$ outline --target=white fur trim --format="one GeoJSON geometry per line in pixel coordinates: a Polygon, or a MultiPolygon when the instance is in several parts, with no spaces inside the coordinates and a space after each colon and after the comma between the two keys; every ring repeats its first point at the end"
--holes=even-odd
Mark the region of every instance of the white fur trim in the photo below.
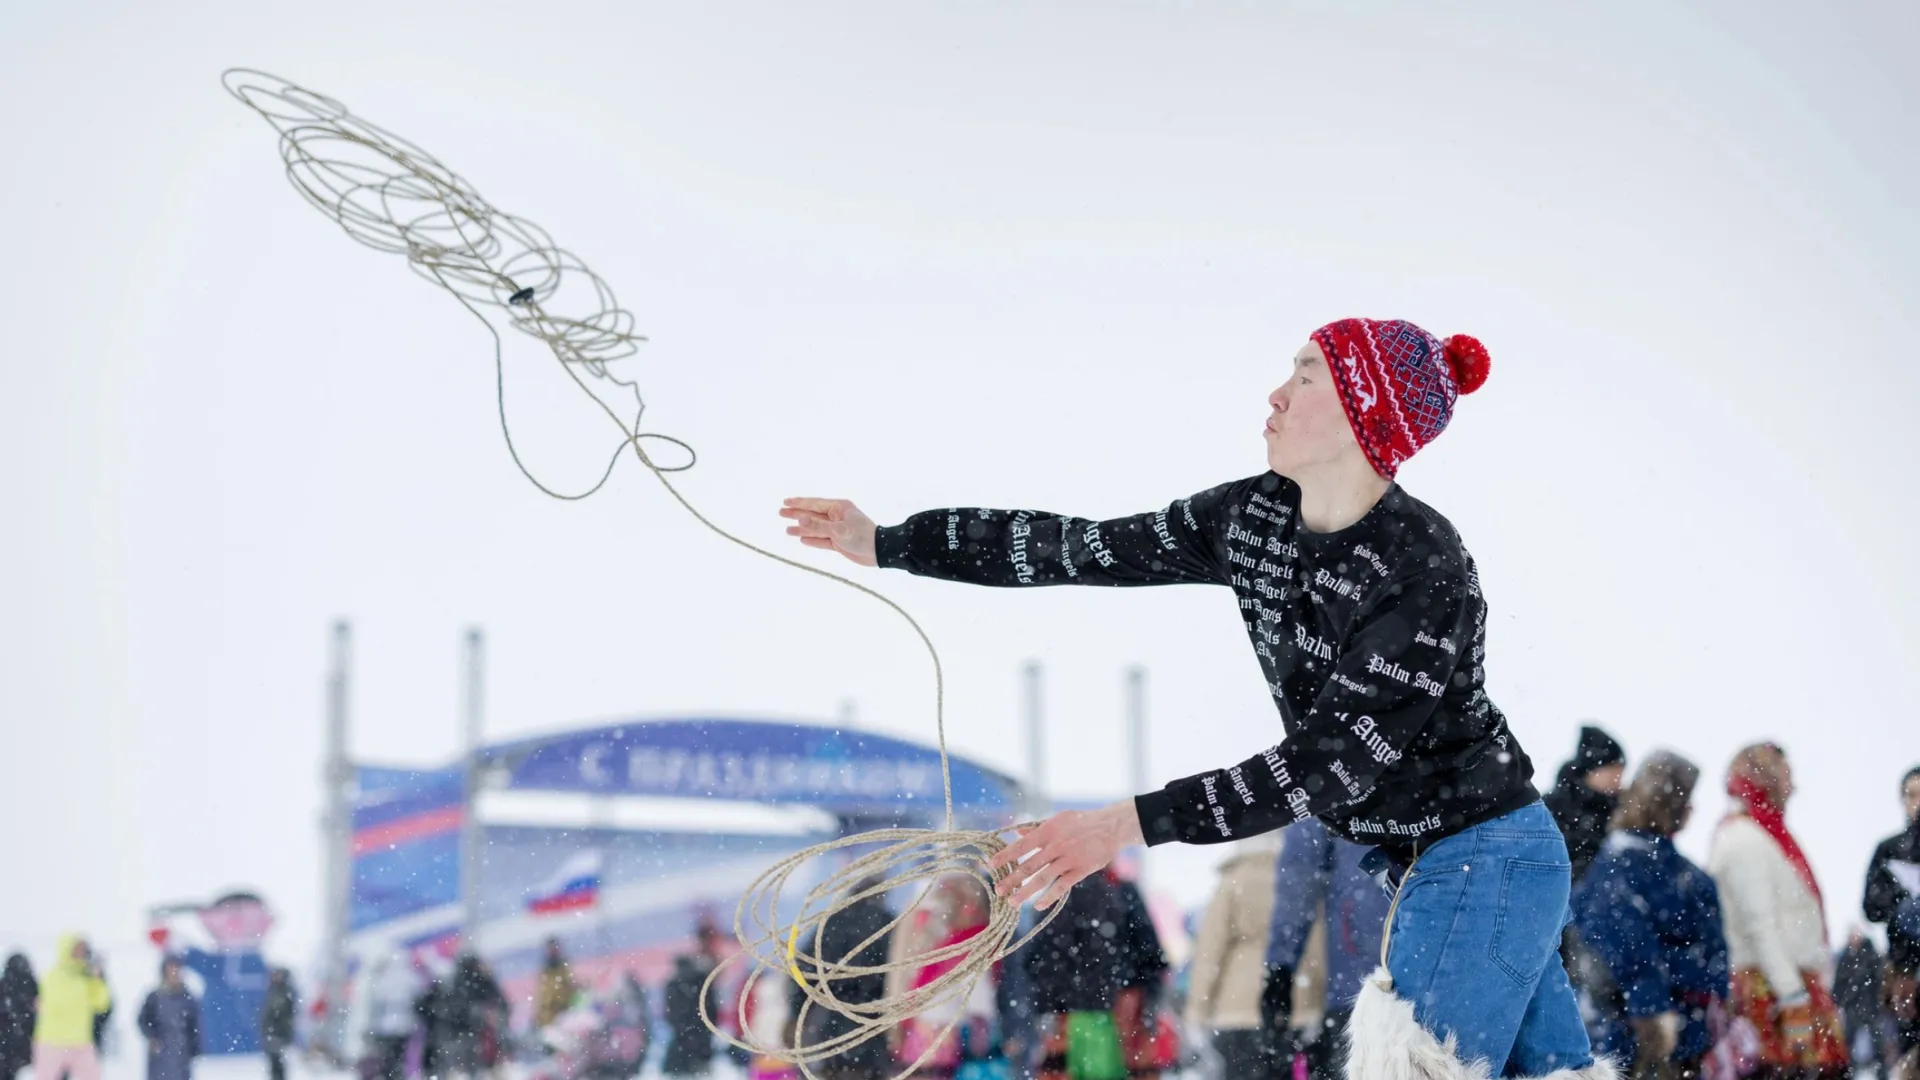
{"type": "MultiPolygon", "coordinates": [[[[1357,998],[1344,1038],[1346,1057],[1344,1068],[1347,1080],[1491,1080],[1494,1073],[1486,1061],[1462,1062],[1458,1057],[1456,1040],[1450,1035],[1444,1044],[1417,1021],[1411,1004],[1396,995],[1389,970],[1382,966],[1367,978],[1357,998]]],[[[1578,1070],[1558,1069],[1539,1080],[1620,1080],[1613,1062],[1598,1057],[1590,1066],[1578,1070]]]]}

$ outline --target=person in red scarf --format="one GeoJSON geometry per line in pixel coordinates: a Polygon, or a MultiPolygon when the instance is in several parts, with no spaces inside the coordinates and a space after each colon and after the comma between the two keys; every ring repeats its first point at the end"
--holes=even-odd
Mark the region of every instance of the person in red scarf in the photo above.
{"type": "Polygon", "coordinates": [[[1843,1077],[1851,1072],[1837,1009],[1831,996],[1825,912],[1821,892],[1808,861],[1785,823],[1785,809],[1794,787],[1785,753],[1775,744],[1752,745],[1737,753],[1729,769],[1728,790],[1734,805],[1715,833],[1709,865],[1723,904],[1732,980],[1731,1008],[1757,1029],[1761,1050],[1761,1080],[1843,1077]]]}

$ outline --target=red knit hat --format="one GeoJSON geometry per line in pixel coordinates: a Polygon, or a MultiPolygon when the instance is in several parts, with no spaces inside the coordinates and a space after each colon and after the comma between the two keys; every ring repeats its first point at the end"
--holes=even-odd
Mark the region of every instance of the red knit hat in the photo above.
{"type": "Polygon", "coordinates": [[[1377,473],[1391,480],[1402,463],[1444,431],[1459,395],[1475,392],[1486,380],[1490,363],[1486,348],[1472,336],[1456,335],[1441,341],[1414,324],[1398,320],[1343,319],[1316,330],[1312,336],[1326,354],[1336,388],[1358,442],[1377,473]]]}

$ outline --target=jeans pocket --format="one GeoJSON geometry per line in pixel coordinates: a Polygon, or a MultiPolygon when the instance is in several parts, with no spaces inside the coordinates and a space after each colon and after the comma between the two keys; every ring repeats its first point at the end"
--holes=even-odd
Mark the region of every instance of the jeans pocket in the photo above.
{"type": "Polygon", "coordinates": [[[1566,918],[1571,872],[1567,863],[1515,860],[1506,861],[1498,902],[1495,930],[1489,945],[1489,958],[1521,986],[1533,984],[1558,948],[1566,918]]]}

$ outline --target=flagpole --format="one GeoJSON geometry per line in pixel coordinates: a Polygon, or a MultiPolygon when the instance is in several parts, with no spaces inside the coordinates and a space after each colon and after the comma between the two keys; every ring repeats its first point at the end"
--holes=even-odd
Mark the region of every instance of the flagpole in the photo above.
{"type": "Polygon", "coordinates": [[[465,635],[463,692],[464,732],[464,807],[460,871],[462,910],[462,934],[465,951],[479,953],[482,848],[483,836],[478,810],[478,799],[480,795],[483,705],[483,636],[480,627],[470,627],[465,635]]]}

